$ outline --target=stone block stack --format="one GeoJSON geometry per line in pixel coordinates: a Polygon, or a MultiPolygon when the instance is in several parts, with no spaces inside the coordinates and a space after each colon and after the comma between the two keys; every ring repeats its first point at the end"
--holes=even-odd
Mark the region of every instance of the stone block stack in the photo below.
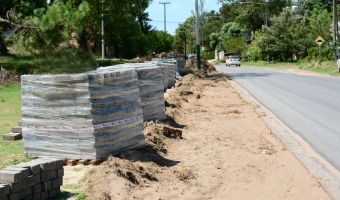
{"type": "Polygon", "coordinates": [[[22,116],[24,149],[27,156],[40,157],[53,157],[72,160],[89,160],[104,159],[111,155],[116,155],[123,151],[129,150],[142,147],[146,145],[143,132],[143,120],[140,96],[139,97],[138,78],[136,70],[130,69],[118,69],[107,72],[100,72],[96,71],[82,74],[40,75],[27,75],[21,77],[22,85],[22,116]]]}
{"type": "Polygon", "coordinates": [[[44,158],[40,158],[35,160],[28,162],[6,167],[0,170],[0,200],[17,200],[22,199],[29,200],[42,199],[40,200],[51,199],[56,198],[60,191],[60,187],[62,186],[64,173],[63,164],[63,160],[44,158]]]}
{"type": "Polygon", "coordinates": [[[176,68],[176,70],[180,75],[184,75],[186,71],[185,68],[185,63],[186,63],[185,59],[181,58],[175,58],[173,59],[169,59],[164,62],[166,62],[175,64],[176,68]]]}
{"type": "Polygon", "coordinates": [[[163,77],[161,67],[154,64],[146,63],[136,63],[132,64],[127,64],[104,67],[99,68],[98,71],[107,71],[120,69],[125,68],[135,69],[137,71],[138,79],[139,91],[141,100],[143,117],[143,121],[160,120],[166,118],[165,111],[165,104],[163,88],[163,77]]]}
{"type": "Polygon", "coordinates": [[[165,72],[164,71],[165,75],[163,76],[167,77],[164,79],[164,83],[165,89],[166,90],[175,86],[176,80],[176,65],[172,63],[167,62],[163,62],[156,65],[161,66],[164,68],[165,72]]]}
{"type": "Polygon", "coordinates": [[[11,128],[11,132],[3,135],[3,140],[12,141],[21,140],[22,138],[22,126],[21,122],[18,122],[18,126],[13,127],[11,128]]]}

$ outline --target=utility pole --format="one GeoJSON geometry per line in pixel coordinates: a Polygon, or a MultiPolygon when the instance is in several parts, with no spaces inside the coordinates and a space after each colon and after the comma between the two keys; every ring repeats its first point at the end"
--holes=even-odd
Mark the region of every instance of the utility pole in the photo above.
{"type": "Polygon", "coordinates": [[[196,16],[196,45],[197,57],[196,55],[197,61],[197,69],[199,70],[201,69],[200,62],[200,41],[199,24],[199,15],[198,4],[198,0],[195,0],[195,4],[196,16]]]}
{"type": "Polygon", "coordinates": [[[159,4],[163,4],[164,8],[164,30],[166,33],[166,5],[171,3],[169,2],[159,2],[159,4]]]}
{"type": "Polygon", "coordinates": [[[338,41],[338,24],[337,9],[337,0],[333,0],[333,42],[335,46],[336,44],[337,39],[338,41]]]}
{"type": "Polygon", "coordinates": [[[105,51],[104,36],[104,21],[103,6],[104,8],[103,0],[102,1],[102,9],[101,18],[102,16],[101,23],[101,28],[102,44],[102,60],[104,60],[105,55],[105,51]]]}

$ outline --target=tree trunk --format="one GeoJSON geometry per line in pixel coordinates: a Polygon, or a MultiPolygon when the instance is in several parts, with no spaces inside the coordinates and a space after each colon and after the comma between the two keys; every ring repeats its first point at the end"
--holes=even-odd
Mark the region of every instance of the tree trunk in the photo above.
{"type": "Polygon", "coordinates": [[[7,47],[4,42],[2,37],[0,37],[0,56],[4,56],[8,55],[8,51],[7,47]]]}

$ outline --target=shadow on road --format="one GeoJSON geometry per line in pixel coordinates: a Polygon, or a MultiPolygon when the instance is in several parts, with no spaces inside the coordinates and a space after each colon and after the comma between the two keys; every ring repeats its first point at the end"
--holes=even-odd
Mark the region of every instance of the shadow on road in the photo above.
{"type": "Polygon", "coordinates": [[[237,79],[250,79],[260,77],[267,77],[273,75],[269,73],[226,73],[226,77],[230,80],[237,79]]]}

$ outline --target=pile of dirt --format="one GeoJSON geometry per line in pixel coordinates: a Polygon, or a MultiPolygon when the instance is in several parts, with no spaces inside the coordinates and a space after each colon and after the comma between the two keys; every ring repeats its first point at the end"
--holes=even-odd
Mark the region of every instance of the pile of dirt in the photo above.
{"type": "Polygon", "coordinates": [[[138,63],[142,63],[146,61],[151,61],[152,58],[159,58],[180,57],[185,58],[185,55],[181,53],[175,51],[173,52],[169,52],[153,53],[150,55],[143,57],[137,57],[132,60],[133,62],[138,63]]]}
{"type": "Polygon", "coordinates": [[[169,123],[172,120],[167,120],[165,121],[169,124],[162,123],[158,121],[156,122],[150,121],[152,122],[146,122],[144,126],[144,133],[147,143],[157,152],[167,153],[166,146],[165,139],[167,138],[178,139],[182,139],[182,130],[178,128],[172,127],[171,128],[172,123],[169,123]]]}
{"type": "Polygon", "coordinates": [[[191,57],[193,58],[188,58],[186,61],[186,69],[192,73],[196,74],[201,77],[206,77],[206,76],[211,74],[216,73],[216,69],[215,69],[214,65],[207,61],[206,57],[202,57],[200,58],[200,62],[201,70],[199,71],[196,70],[197,66],[197,58],[195,57],[191,57]]]}

